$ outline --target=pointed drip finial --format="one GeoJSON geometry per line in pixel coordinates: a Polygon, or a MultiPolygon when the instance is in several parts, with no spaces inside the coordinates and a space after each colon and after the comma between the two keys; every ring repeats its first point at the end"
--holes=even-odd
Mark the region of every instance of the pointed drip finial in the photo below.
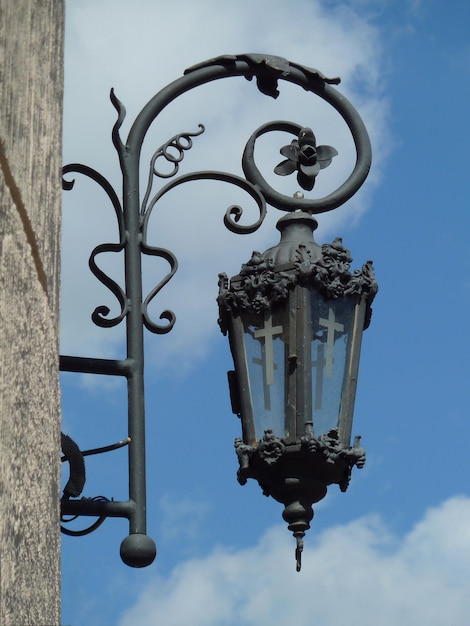
{"type": "Polygon", "coordinates": [[[295,552],[296,564],[296,571],[300,573],[301,567],[301,558],[303,550],[303,537],[305,533],[303,532],[299,532],[297,533],[293,533],[296,538],[296,548],[295,552]]]}

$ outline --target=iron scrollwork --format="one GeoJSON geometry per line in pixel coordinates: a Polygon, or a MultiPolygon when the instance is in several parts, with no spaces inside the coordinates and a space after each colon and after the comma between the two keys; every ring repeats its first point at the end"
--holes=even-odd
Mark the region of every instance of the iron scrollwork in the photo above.
{"type": "MultiPolygon", "coordinates": [[[[170,251],[149,245],[147,241],[148,222],[154,206],[164,195],[177,186],[189,181],[213,179],[231,183],[245,190],[258,204],[260,215],[256,222],[246,226],[239,224],[243,211],[239,206],[229,206],[224,217],[226,227],[238,234],[251,233],[260,227],[266,214],[266,201],[281,210],[290,211],[300,208],[315,213],[332,210],[347,200],[363,182],[370,166],[370,144],[361,120],[349,103],[343,98],[339,98],[334,90],[325,88],[340,83],[340,78],[327,78],[318,70],[292,63],[281,57],[258,54],[224,55],[194,66],[185,71],[185,77],[196,78],[185,91],[209,81],[196,79],[198,74],[211,68],[222,70],[216,78],[243,73],[248,80],[254,78],[261,93],[276,98],[279,94],[278,83],[280,79],[294,82],[324,98],[337,109],[347,122],[353,135],[358,155],[354,171],[342,187],[326,198],[315,200],[281,195],[268,185],[255,163],[254,150],[256,139],[267,132],[285,131],[298,137],[279,151],[287,158],[274,169],[276,173],[284,176],[298,170],[298,183],[305,189],[312,189],[319,171],[330,164],[337,151],[330,146],[317,146],[314,132],[309,128],[286,121],[269,122],[255,131],[246,144],[242,160],[245,179],[225,172],[209,171],[194,172],[179,177],[163,187],[150,199],[154,177],[171,178],[177,175],[185,152],[193,147],[192,138],[201,135],[206,128],[200,123],[196,132],[182,132],[172,137],[157,149],[150,160],[148,183],[141,206],[142,224],[141,253],[164,258],[170,266],[170,271],[151,292],[144,301],[143,310],[144,324],[152,333],[166,333],[173,327],[175,320],[172,311],[164,311],[160,317],[170,322],[164,327],[151,321],[147,311],[148,304],[174,275],[177,269],[177,261],[170,251]],[[160,157],[172,165],[171,172],[164,173],[155,166],[160,157]],[[239,64],[246,65],[245,71],[240,71],[239,64]]],[[[118,220],[120,241],[114,244],[108,243],[96,247],[90,256],[89,264],[93,273],[117,298],[121,310],[118,316],[108,318],[110,311],[106,306],[97,307],[92,316],[94,323],[103,327],[111,327],[121,323],[128,311],[129,301],[123,289],[100,269],[96,262],[97,255],[108,252],[122,252],[126,244],[123,211],[117,195],[110,184],[101,174],[84,165],[72,164],[63,168],[64,175],[73,171],[89,177],[102,187],[113,204],[118,220]]],[[[134,139],[136,127],[142,126],[136,148],[138,153],[148,127],[153,119],[148,120],[143,124],[141,118],[153,100],[141,112],[131,130],[128,143],[124,144],[120,136],[120,130],[126,114],[125,108],[112,89],[109,97],[119,116],[111,132],[113,143],[118,153],[123,171],[129,155],[130,138],[134,139]]],[[[70,191],[74,184],[64,179],[63,188],[70,191]]],[[[168,102],[158,104],[163,108],[173,97],[167,97],[168,102]]],[[[160,93],[153,98],[159,100],[160,93]]]]}
{"type": "MultiPolygon", "coordinates": [[[[96,308],[92,314],[92,320],[97,325],[106,328],[110,328],[119,324],[125,317],[128,311],[128,301],[122,288],[105,273],[98,265],[96,261],[97,255],[108,252],[119,253],[124,250],[126,242],[123,208],[119,199],[112,185],[98,172],[92,168],[81,164],[70,164],[63,168],[63,176],[74,172],[82,175],[94,181],[106,194],[114,210],[118,225],[119,243],[106,243],[96,246],[91,253],[89,259],[89,265],[90,269],[97,279],[113,293],[120,305],[120,313],[113,318],[109,318],[110,309],[103,305],[96,308]]],[[[75,183],[74,179],[70,181],[63,178],[63,190],[72,190],[75,183]]]]}

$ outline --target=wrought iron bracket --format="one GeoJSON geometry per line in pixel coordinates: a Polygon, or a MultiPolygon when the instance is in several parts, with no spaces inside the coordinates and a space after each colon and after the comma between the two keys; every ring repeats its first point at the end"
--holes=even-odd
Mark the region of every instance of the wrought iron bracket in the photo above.
{"type": "MultiPolygon", "coordinates": [[[[88,166],[74,163],[63,168],[65,190],[71,190],[75,183],[66,176],[75,173],[91,179],[104,191],[116,214],[119,236],[117,241],[100,244],[90,253],[89,266],[96,278],[111,291],[119,304],[119,313],[112,315],[108,307],[98,305],[92,314],[93,323],[104,328],[116,326],[125,320],[127,343],[126,359],[112,360],[66,356],[60,357],[60,370],[66,371],[125,377],[128,391],[128,431],[129,499],[121,502],[101,498],[76,499],[82,490],[71,485],[61,503],[62,516],[123,517],[129,519],[129,535],[121,543],[121,558],[130,566],[143,567],[155,560],[156,544],[147,536],[146,519],[145,434],[143,333],[145,328],[152,333],[165,334],[173,328],[175,316],[171,310],[162,311],[159,322],[150,317],[149,304],[177,271],[177,259],[171,251],[150,245],[147,238],[149,219],[158,201],[178,185],[195,180],[220,180],[239,187],[255,200],[260,214],[253,224],[241,224],[243,209],[232,205],[225,211],[224,222],[228,229],[239,234],[254,232],[262,223],[266,214],[266,203],[288,213],[299,209],[315,214],[331,210],[347,201],[363,183],[370,168],[371,150],[368,134],[360,117],[350,103],[332,85],[339,83],[339,79],[329,79],[317,70],[293,63],[281,57],[258,54],[242,54],[221,56],[191,67],[179,78],[154,95],[137,116],[126,139],[121,138],[121,127],[125,117],[125,108],[111,89],[110,99],[118,115],[112,131],[112,140],[118,155],[122,176],[122,189],[119,194],[100,173],[88,166]],[[213,81],[231,77],[254,79],[261,94],[277,98],[280,80],[293,83],[321,98],[335,108],[350,129],[356,149],[356,162],[347,180],[328,196],[321,198],[306,198],[300,193],[293,197],[281,194],[268,184],[255,162],[255,142],[262,135],[276,130],[296,136],[293,143],[280,149],[285,160],[277,166],[276,173],[285,176],[297,171],[297,180],[303,189],[312,189],[320,170],[328,166],[337,152],[331,146],[317,146],[313,131],[304,125],[286,121],[274,121],[260,127],[249,138],[242,157],[243,177],[213,170],[179,174],[186,151],[193,147],[193,141],[205,131],[201,123],[198,129],[173,136],[156,150],[149,163],[147,187],[140,201],[140,166],[142,144],[149,128],[163,110],[176,98],[194,88],[213,81]],[[148,294],[142,292],[142,255],[161,258],[168,263],[168,273],[148,294]],[[119,285],[99,267],[99,255],[109,252],[124,254],[125,286],[119,285]],[[159,167],[163,160],[171,166],[167,174],[159,167]],[[154,191],[157,179],[166,181],[154,191]]],[[[266,443],[264,454],[267,459],[269,447],[266,443]]]]}

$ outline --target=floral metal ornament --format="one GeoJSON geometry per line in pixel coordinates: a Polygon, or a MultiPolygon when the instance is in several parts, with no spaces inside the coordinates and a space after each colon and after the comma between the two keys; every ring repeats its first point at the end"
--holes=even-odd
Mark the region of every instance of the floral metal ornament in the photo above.
{"type": "Polygon", "coordinates": [[[280,152],[286,159],[277,165],[273,171],[277,174],[283,176],[289,175],[297,171],[297,181],[302,188],[309,191],[313,189],[316,177],[321,169],[325,168],[331,164],[332,158],[338,154],[337,150],[330,146],[325,145],[317,146],[315,136],[313,132],[310,128],[302,128],[300,132],[297,140],[293,140],[291,144],[281,147],[280,152]]]}
{"type": "Polygon", "coordinates": [[[227,323],[226,314],[228,310],[243,310],[258,313],[270,310],[275,304],[286,300],[289,290],[295,285],[295,277],[291,274],[280,271],[275,271],[274,261],[270,258],[266,258],[257,251],[253,251],[251,259],[247,263],[242,265],[239,276],[239,281],[232,281],[231,285],[226,273],[219,273],[219,294],[218,298],[220,317],[218,321],[223,333],[227,333],[227,323]]]}

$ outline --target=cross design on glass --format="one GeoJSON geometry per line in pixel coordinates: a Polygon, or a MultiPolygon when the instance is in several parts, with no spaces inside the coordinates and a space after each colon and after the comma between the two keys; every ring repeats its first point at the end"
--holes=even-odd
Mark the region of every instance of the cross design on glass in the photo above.
{"type": "Polygon", "coordinates": [[[283,330],[283,326],[273,326],[271,313],[268,313],[265,318],[265,322],[264,327],[254,331],[254,338],[264,340],[262,343],[262,351],[264,378],[264,382],[266,386],[270,385],[274,383],[274,372],[275,366],[274,362],[273,341],[275,336],[282,334],[283,330]]]}
{"type": "Polygon", "coordinates": [[[326,370],[325,372],[327,377],[332,377],[333,356],[335,335],[335,332],[340,332],[344,331],[344,325],[335,321],[335,312],[333,308],[329,307],[328,319],[322,318],[319,319],[319,325],[327,328],[326,353],[326,370]]]}
{"type": "Polygon", "coordinates": [[[324,346],[321,342],[317,347],[317,357],[315,361],[312,361],[312,367],[315,367],[316,371],[315,382],[315,409],[321,409],[322,405],[323,379],[324,367],[326,363],[324,352],[324,346]]]}
{"type": "MultiPolygon", "coordinates": [[[[269,387],[266,382],[266,372],[265,359],[253,357],[252,362],[256,365],[260,365],[262,368],[263,383],[264,405],[266,410],[269,411],[271,410],[271,400],[269,387]]],[[[272,364],[275,371],[277,368],[277,364],[276,363],[272,364]]]]}

